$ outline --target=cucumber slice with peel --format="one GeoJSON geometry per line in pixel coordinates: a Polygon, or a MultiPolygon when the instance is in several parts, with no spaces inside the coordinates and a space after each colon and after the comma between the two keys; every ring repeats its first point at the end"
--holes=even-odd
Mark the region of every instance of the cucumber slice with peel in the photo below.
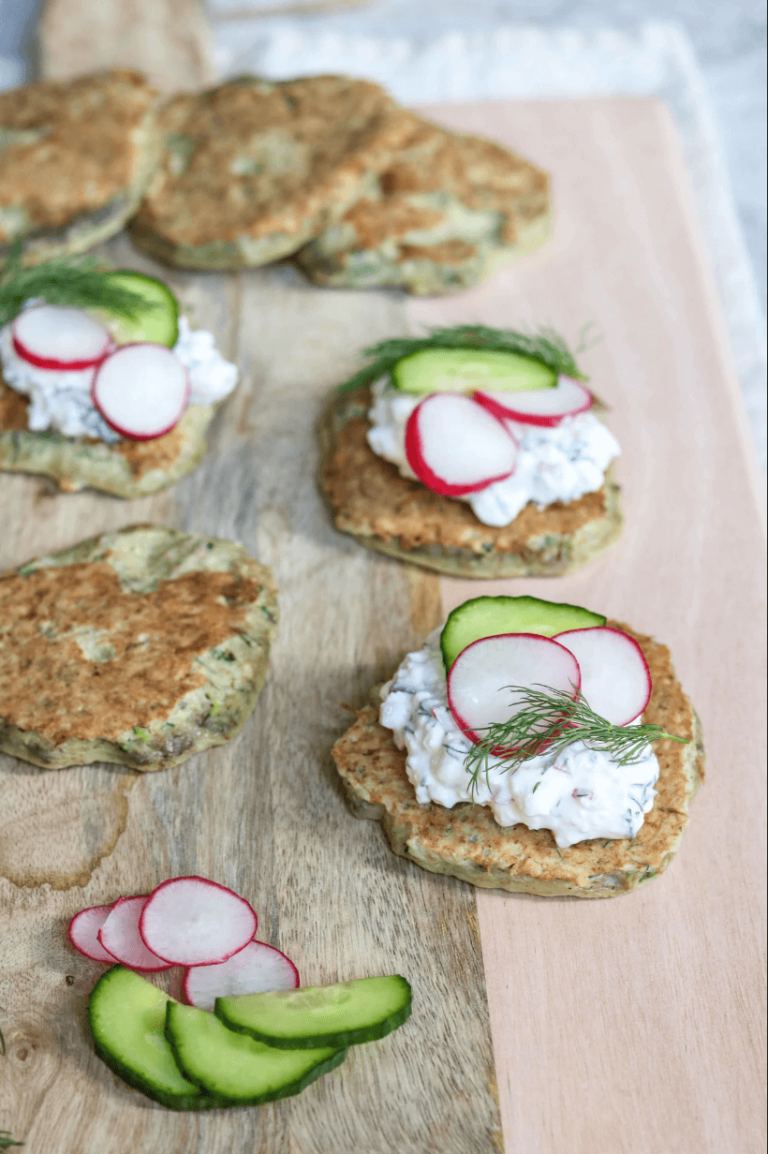
{"type": "Polygon", "coordinates": [[[174,1000],[153,984],[133,971],[122,966],[115,966],[101,977],[92,991],[88,1006],[88,1020],[98,1056],[127,1083],[163,1105],[176,1110],[199,1110],[219,1106],[222,1102],[202,1093],[199,1087],[181,1073],[165,1035],[166,1006],[174,1000]]]}
{"type": "Polygon", "coordinates": [[[257,1105],[297,1094],[312,1082],[341,1063],[346,1055],[346,1048],[328,1047],[288,1051],[274,1048],[229,1029],[209,1012],[169,1001],[166,1022],[166,1036],[180,1069],[207,1093],[235,1105],[257,1105]]]}
{"type": "Polygon", "coordinates": [[[396,363],[392,370],[392,379],[397,388],[407,392],[422,394],[441,392],[472,393],[477,390],[490,391],[524,391],[555,387],[557,383],[557,373],[550,367],[531,357],[509,352],[474,349],[427,348],[405,357],[396,363]]]}
{"type": "Polygon", "coordinates": [[[512,633],[535,634],[549,638],[568,630],[584,629],[605,625],[606,618],[584,608],[564,603],[555,603],[529,596],[482,596],[463,603],[450,613],[442,630],[440,642],[444,664],[447,674],[458,655],[471,643],[484,638],[512,633]]]}
{"type": "Polygon", "coordinates": [[[120,345],[139,342],[152,342],[172,348],[178,340],[179,304],[172,292],[162,281],[131,270],[118,269],[108,274],[109,282],[139,295],[147,306],[134,318],[102,310],[95,310],[104,321],[116,342],[120,345]]]}
{"type": "Polygon", "coordinates": [[[272,1047],[289,1050],[300,1050],[322,1046],[346,1046],[380,1039],[402,1025],[411,1014],[411,989],[409,983],[399,975],[359,979],[320,987],[303,987],[298,989],[216,999],[215,1014],[232,1030],[242,1032],[272,1047]]]}

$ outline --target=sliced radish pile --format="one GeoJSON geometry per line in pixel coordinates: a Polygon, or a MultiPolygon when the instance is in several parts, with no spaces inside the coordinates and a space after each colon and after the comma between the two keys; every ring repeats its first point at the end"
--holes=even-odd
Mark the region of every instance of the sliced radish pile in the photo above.
{"type": "Polygon", "coordinates": [[[293,963],[280,951],[262,942],[252,941],[224,963],[191,967],[187,970],[183,980],[184,996],[190,1004],[200,1009],[213,1010],[216,998],[297,988],[300,984],[298,971],[293,963]]]}
{"type": "Polygon", "coordinates": [[[252,940],[257,928],[257,917],[251,906],[234,892],[214,882],[194,876],[173,879],[158,886],[149,897],[141,917],[140,933],[147,947],[170,964],[187,966],[206,965],[223,962],[243,948],[252,940]]]}
{"type": "Polygon", "coordinates": [[[145,971],[156,971],[169,968],[170,964],[149,950],[139,934],[139,920],[148,899],[147,894],[128,898],[120,898],[114,905],[98,934],[98,939],[103,948],[116,960],[136,970],[145,971]]]}
{"type": "Polygon", "coordinates": [[[639,645],[633,638],[620,631],[606,626],[568,631],[556,635],[556,640],[574,654],[581,670],[581,692],[593,711],[615,725],[627,725],[641,715],[650,700],[652,684],[649,669],[639,645]]]}
{"type": "Polygon", "coordinates": [[[47,304],[24,309],[14,321],[12,332],[14,349],[20,357],[39,368],[64,371],[82,370],[94,366],[107,354],[112,344],[109,333],[82,309],[47,304]]]}
{"type": "Polygon", "coordinates": [[[102,361],[95,374],[92,389],[92,399],[95,406],[110,426],[123,436],[135,440],[150,440],[169,432],[177,423],[188,403],[190,387],[187,371],[170,349],[163,345],[146,342],[121,346],[102,361]]]}
{"type": "Polygon", "coordinates": [[[113,908],[112,904],[84,909],[73,917],[69,925],[68,931],[71,942],[79,952],[95,961],[112,963],[117,959],[105,949],[98,939],[98,934],[113,908]]]}
{"type": "Polygon", "coordinates": [[[517,633],[483,638],[468,645],[458,656],[451,667],[447,684],[449,706],[459,725],[474,742],[481,740],[479,732],[491,724],[505,722],[515,715],[521,707],[518,699],[508,687],[537,688],[543,687],[576,693],[581,683],[579,664],[573,653],[557,641],[537,635],[517,633]]]}
{"type": "Polygon", "coordinates": [[[476,401],[498,418],[515,420],[524,423],[553,428],[568,417],[587,411],[593,403],[592,394],[579,382],[569,377],[561,377],[555,387],[511,392],[489,392],[479,391],[474,394],[476,401]]]}
{"type": "Polygon", "coordinates": [[[451,393],[435,393],[425,398],[413,411],[407,422],[405,433],[405,452],[413,472],[427,487],[443,495],[457,497],[478,491],[512,474],[516,465],[517,446],[512,436],[496,418],[469,397],[451,393]]]}

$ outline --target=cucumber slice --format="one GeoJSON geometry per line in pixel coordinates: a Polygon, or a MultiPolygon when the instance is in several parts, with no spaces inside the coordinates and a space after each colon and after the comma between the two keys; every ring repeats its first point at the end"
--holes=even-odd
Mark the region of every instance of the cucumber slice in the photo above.
{"type": "Polygon", "coordinates": [[[442,630],[440,642],[446,674],[458,655],[471,643],[483,638],[509,633],[531,633],[550,638],[567,630],[588,628],[605,625],[606,618],[581,607],[563,603],[555,603],[529,596],[482,596],[463,603],[450,613],[442,630]]]}
{"type": "Polygon", "coordinates": [[[407,981],[398,975],[360,979],[319,987],[303,987],[298,989],[216,999],[215,1013],[230,1029],[246,1033],[272,1047],[290,1050],[324,1046],[345,1046],[374,1040],[384,1037],[405,1022],[411,1013],[411,988],[407,981]]]}
{"type": "Polygon", "coordinates": [[[159,280],[131,270],[116,270],[107,275],[110,281],[141,296],[148,307],[134,319],[104,310],[97,310],[106,319],[111,332],[118,344],[148,341],[172,348],[178,340],[178,325],[179,303],[169,288],[159,280]]]}
{"type": "Polygon", "coordinates": [[[210,1012],[168,1001],[166,1035],[180,1068],[188,1078],[216,1097],[238,1105],[256,1105],[297,1094],[313,1081],[340,1064],[346,1055],[346,1049],[329,1047],[289,1051],[276,1049],[229,1029],[210,1012]]]}
{"type": "Polygon", "coordinates": [[[428,348],[405,357],[396,363],[392,370],[392,378],[397,388],[407,392],[422,394],[438,392],[473,392],[477,389],[495,391],[516,391],[540,389],[557,386],[557,374],[553,369],[539,361],[520,354],[491,350],[428,348]]]}
{"type": "Polygon", "coordinates": [[[178,1067],[164,1033],[167,1006],[172,1000],[161,990],[135,972],[122,966],[115,966],[101,977],[92,991],[88,1006],[88,1019],[97,1054],[111,1069],[132,1086],[166,1107],[177,1110],[201,1110],[222,1104],[203,1094],[198,1086],[185,1078],[178,1067]]]}

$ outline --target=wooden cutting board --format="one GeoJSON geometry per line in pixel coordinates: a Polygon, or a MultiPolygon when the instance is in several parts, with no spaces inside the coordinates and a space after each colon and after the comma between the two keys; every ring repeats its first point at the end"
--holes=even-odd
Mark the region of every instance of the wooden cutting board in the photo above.
{"type": "MultiPolygon", "coordinates": [[[[128,1149],[283,1154],[484,1154],[500,1148],[494,1064],[507,1154],[742,1154],[763,1148],[761,1030],[764,837],[762,715],[763,537],[739,403],[677,143],[664,107],[646,100],[448,107],[427,111],[447,125],[481,132],[523,152],[553,172],[556,230],[546,248],[476,291],[444,301],[407,302],[395,294],[318,291],[288,267],[226,275],[162,274],[241,367],[243,382],[214,425],[210,454],[196,473],[163,496],[127,503],[94,494],[58,495],[44,480],[0,474],[0,565],[13,565],[96,532],[144,519],[238,539],[276,571],[283,614],[266,689],[240,739],[168,773],[142,776],[103,766],[49,773],[0,757],[0,1022],[8,1050],[0,1059],[0,1122],[34,1154],[123,1154],[128,1149]],[[487,893],[423,872],[390,854],[377,826],[348,816],[329,761],[329,747],[346,723],[341,701],[357,704],[451,605],[481,590],[527,592],[585,603],[669,642],[682,680],[703,718],[709,773],[677,860],[666,875],[630,897],[596,903],[487,893]],[[355,366],[355,349],[387,335],[451,320],[553,324],[573,340],[584,322],[593,322],[602,338],[583,358],[625,450],[619,469],[628,521],[623,540],[610,554],[571,578],[487,584],[439,580],[367,553],[331,528],[316,489],[315,424],[327,390],[355,366]],[[298,960],[305,983],[399,969],[415,984],[415,1017],[401,1032],[367,1049],[297,1098],[255,1110],[174,1116],[126,1089],[93,1055],[84,1021],[85,1000],[101,968],[73,955],[64,935],[73,911],[193,871],[217,878],[251,897],[261,917],[260,934],[298,960]]],[[[113,260],[147,270],[153,267],[120,239],[108,247],[113,260]]]]}

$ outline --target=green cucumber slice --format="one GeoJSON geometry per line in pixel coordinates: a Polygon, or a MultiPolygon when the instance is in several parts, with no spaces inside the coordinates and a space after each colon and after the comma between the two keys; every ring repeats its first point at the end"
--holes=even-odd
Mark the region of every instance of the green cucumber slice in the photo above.
{"type": "Polygon", "coordinates": [[[179,1066],[188,1078],[208,1093],[231,1104],[256,1105],[297,1094],[312,1082],[341,1063],[346,1055],[346,1049],[329,1047],[289,1051],[274,1048],[229,1029],[209,1012],[169,1001],[167,1010],[166,1036],[179,1066]]]}
{"type": "Polygon", "coordinates": [[[470,349],[429,348],[414,353],[398,361],[392,369],[392,379],[397,388],[407,392],[421,394],[454,391],[467,393],[477,390],[496,391],[517,391],[555,387],[558,375],[552,368],[533,358],[510,352],[470,349]]]}
{"type": "Polygon", "coordinates": [[[292,1050],[321,1046],[346,1046],[382,1038],[404,1023],[411,1014],[411,987],[402,976],[394,975],[354,980],[320,987],[304,987],[291,990],[216,999],[215,1013],[230,1029],[243,1032],[273,1047],[292,1050]]]}
{"type": "Polygon", "coordinates": [[[98,310],[101,317],[105,318],[110,331],[117,342],[121,344],[143,341],[158,343],[172,348],[178,340],[178,325],[179,303],[169,288],[159,280],[131,270],[116,270],[107,274],[110,281],[141,296],[148,307],[134,319],[104,310],[98,310]]]}
{"type": "Polygon", "coordinates": [[[531,633],[550,638],[563,631],[606,625],[606,618],[584,608],[564,603],[555,603],[530,596],[482,596],[463,603],[450,613],[441,634],[440,643],[445,668],[447,673],[457,656],[471,643],[482,638],[508,633],[531,633]]]}
{"type": "Polygon", "coordinates": [[[198,1086],[185,1078],[178,1067],[164,1033],[167,1005],[173,1002],[164,992],[132,970],[118,965],[109,970],[99,979],[90,996],[88,1007],[88,1019],[97,1054],[109,1067],[129,1084],[164,1106],[177,1110],[201,1110],[222,1104],[203,1094],[198,1086]]]}

